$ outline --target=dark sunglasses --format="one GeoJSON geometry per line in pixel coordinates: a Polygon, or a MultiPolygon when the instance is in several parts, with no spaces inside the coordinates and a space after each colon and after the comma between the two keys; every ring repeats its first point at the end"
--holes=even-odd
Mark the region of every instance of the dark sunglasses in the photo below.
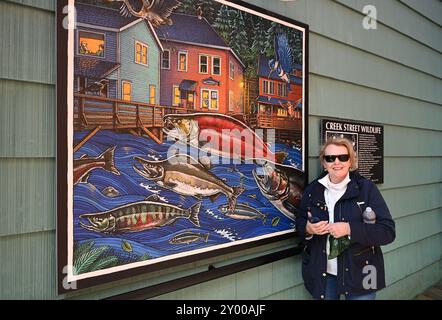
{"type": "Polygon", "coordinates": [[[340,155],[325,155],[324,158],[326,162],[330,163],[334,162],[336,158],[338,158],[340,162],[347,162],[349,160],[350,156],[347,154],[342,154],[340,155]]]}

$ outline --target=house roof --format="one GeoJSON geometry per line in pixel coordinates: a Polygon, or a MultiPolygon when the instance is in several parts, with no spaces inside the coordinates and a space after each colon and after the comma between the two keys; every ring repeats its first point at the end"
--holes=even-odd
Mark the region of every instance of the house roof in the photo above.
{"type": "Polygon", "coordinates": [[[128,17],[123,17],[118,10],[80,3],[76,3],[75,6],[77,14],[77,22],[80,23],[87,24],[109,28],[120,29],[129,24],[134,22],[140,18],[132,16],[128,17]]]}
{"type": "Polygon", "coordinates": [[[74,62],[74,76],[80,76],[95,79],[102,79],[106,77],[121,66],[119,63],[111,62],[100,59],[93,58],[89,57],[75,57],[74,62]]]}
{"type": "Polygon", "coordinates": [[[196,88],[197,82],[192,80],[182,80],[182,81],[179,86],[179,88],[182,92],[183,91],[195,92],[196,88]]]}
{"type": "Polygon", "coordinates": [[[158,36],[161,40],[166,40],[188,42],[196,44],[214,46],[228,48],[228,46],[218,33],[214,29],[205,18],[199,20],[198,17],[184,14],[173,13],[170,17],[173,23],[172,25],[163,25],[156,29],[158,36]]]}
{"type": "Polygon", "coordinates": [[[265,96],[261,96],[261,95],[257,97],[256,101],[260,103],[272,105],[276,105],[285,104],[289,103],[294,104],[293,101],[285,100],[286,99],[274,98],[265,96]]]}
{"type": "MultiPolygon", "coordinates": [[[[269,78],[270,69],[269,66],[269,59],[263,55],[260,55],[259,58],[258,77],[263,77],[274,80],[283,81],[278,75],[277,72],[272,72],[272,73],[269,78]]],[[[290,74],[291,83],[294,83],[300,85],[302,84],[302,78],[291,75],[290,74]]],[[[296,69],[302,69],[302,65],[294,64],[296,65],[294,65],[296,69]]]]}

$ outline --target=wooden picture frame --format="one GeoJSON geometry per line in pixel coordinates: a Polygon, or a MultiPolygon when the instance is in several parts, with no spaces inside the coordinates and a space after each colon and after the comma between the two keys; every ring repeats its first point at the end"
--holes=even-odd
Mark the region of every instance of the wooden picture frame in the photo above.
{"type": "Polygon", "coordinates": [[[207,0],[165,0],[171,11],[161,16],[143,15],[146,11],[155,12],[155,0],[149,9],[138,0],[112,1],[57,0],[57,237],[58,290],[60,294],[280,240],[295,236],[294,219],[302,192],[307,182],[308,56],[308,26],[288,18],[241,1],[207,0]]]}

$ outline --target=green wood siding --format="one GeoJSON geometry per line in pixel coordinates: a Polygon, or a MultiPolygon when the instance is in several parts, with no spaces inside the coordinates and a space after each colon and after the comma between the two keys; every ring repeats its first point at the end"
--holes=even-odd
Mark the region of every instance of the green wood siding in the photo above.
{"type": "MultiPolygon", "coordinates": [[[[397,224],[397,240],[384,248],[385,256],[387,287],[378,294],[379,299],[409,299],[441,279],[442,225],[442,82],[442,40],[440,36],[442,20],[442,4],[436,0],[336,0],[299,0],[287,3],[270,0],[245,0],[251,3],[310,25],[309,149],[310,181],[321,172],[318,162],[320,118],[333,117],[382,123],[385,129],[385,183],[379,186],[397,224]],[[373,3],[378,9],[378,30],[362,29],[362,6],[373,3]]],[[[56,146],[56,115],[55,88],[56,69],[55,0],[10,0],[0,2],[0,37],[4,43],[0,49],[0,176],[0,299],[104,298],[207,270],[207,265],[221,266],[292,247],[296,241],[288,240],[154,272],[60,297],[56,296],[56,146]]],[[[296,256],[156,297],[157,299],[310,299],[302,283],[300,259],[296,256]]]]}
{"type": "MultiPolygon", "coordinates": [[[[125,30],[120,34],[121,62],[121,67],[119,70],[119,77],[121,81],[126,80],[130,80],[132,83],[132,100],[138,102],[149,103],[150,94],[149,89],[149,85],[154,85],[156,88],[156,104],[159,104],[159,85],[160,74],[159,69],[160,49],[152,33],[145,23],[139,23],[125,30]],[[136,41],[140,42],[148,46],[148,52],[147,56],[148,64],[147,66],[135,63],[135,45],[136,41]]],[[[122,92],[121,86],[118,92],[122,92]]]]}

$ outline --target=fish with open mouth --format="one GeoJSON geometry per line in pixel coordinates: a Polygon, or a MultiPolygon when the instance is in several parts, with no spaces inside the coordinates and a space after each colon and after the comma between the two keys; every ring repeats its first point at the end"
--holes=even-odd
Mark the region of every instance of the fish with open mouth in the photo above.
{"type": "Polygon", "coordinates": [[[211,113],[195,113],[193,114],[169,114],[163,117],[164,125],[163,132],[169,137],[177,140],[182,143],[198,148],[208,154],[215,155],[225,158],[243,162],[258,160],[266,160],[279,163],[283,162],[288,153],[282,151],[274,153],[263,140],[250,128],[240,121],[232,117],[226,115],[211,113]]]}
{"type": "Polygon", "coordinates": [[[261,192],[279,211],[292,220],[295,220],[295,212],[299,206],[305,184],[303,176],[303,172],[293,167],[289,166],[266,162],[262,167],[262,172],[258,173],[256,169],[252,171],[255,180],[261,192]]]}
{"type": "Polygon", "coordinates": [[[181,195],[195,197],[199,199],[202,197],[209,197],[211,201],[215,201],[220,194],[224,194],[228,199],[229,212],[234,210],[238,196],[244,191],[243,187],[227,185],[224,181],[209,171],[204,166],[189,155],[178,154],[161,161],[155,161],[147,160],[137,156],[133,158],[141,165],[141,169],[133,165],[134,170],[143,177],[156,183],[160,186],[173,191],[181,195]]]}
{"type": "Polygon", "coordinates": [[[116,146],[109,148],[97,157],[90,157],[86,155],[83,155],[79,158],[73,160],[73,177],[74,185],[80,182],[83,183],[87,182],[89,175],[92,170],[100,168],[112,173],[116,175],[120,175],[119,170],[115,167],[114,156],[116,146]]]}
{"type": "Polygon", "coordinates": [[[158,197],[152,196],[143,201],[136,202],[124,205],[104,212],[83,214],[79,216],[79,222],[80,226],[87,230],[104,233],[115,233],[136,232],[165,226],[171,224],[180,218],[187,219],[196,226],[200,226],[198,217],[201,205],[201,201],[186,209],[181,208],[174,205],[151,200],[156,200],[158,197]]]}

